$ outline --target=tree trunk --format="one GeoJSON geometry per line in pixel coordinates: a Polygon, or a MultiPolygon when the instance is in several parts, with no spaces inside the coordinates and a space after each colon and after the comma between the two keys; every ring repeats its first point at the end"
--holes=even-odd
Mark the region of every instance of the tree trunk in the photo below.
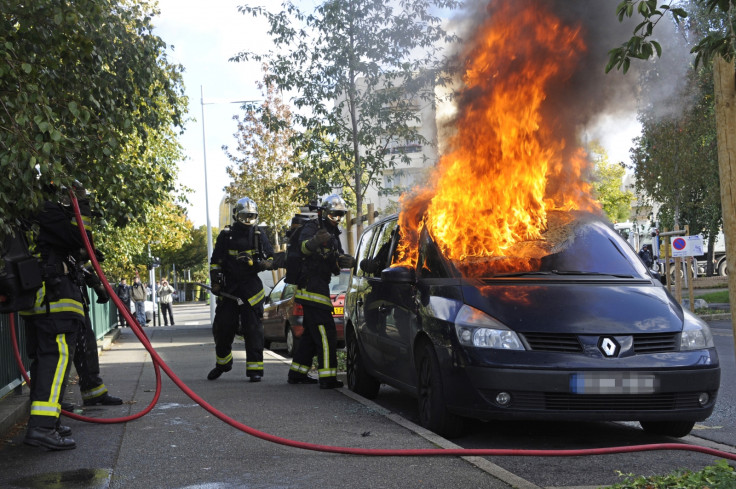
{"type": "Polygon", "coordinates": [[[729,63],[718,56],[713,60],[714,72],[714,84],[719,171],[723,225],[728,265],[729,300],[732,319],[732,328],[736,336],[736,270],[731,271],[736,265],[736,188],[736,72],[733,63],[729,63]]]}

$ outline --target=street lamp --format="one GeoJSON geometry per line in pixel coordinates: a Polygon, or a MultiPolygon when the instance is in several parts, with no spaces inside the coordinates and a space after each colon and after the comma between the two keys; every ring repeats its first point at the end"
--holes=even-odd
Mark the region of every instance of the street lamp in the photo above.
{"type": "MultiPolygon", "coordinates": [[[[227,103],[232,104],[237,103],[241,104],[261,102],[258,100],[240,100],[236,101],[220,100],[213,100],[208,102],[204,102],[203,87],[201,84],[200,89],[201,101],[202,127],[203,151],[204,174],[205,192],[206,219],[207,233],[207,243],[208,255],[207,259],[208,267],[208,276],[210,276],[210,260],[212,255],[213,249],[212,231],[210,219],[208,191],[208,178],[206,151],[206,138],[205,125],[204,106],[221,103],[227,103]]],[[[209,294],[210,308],[210,322],[214,323],[215,307],[215,300],[214,295],[210,290],[209,294]]]]}

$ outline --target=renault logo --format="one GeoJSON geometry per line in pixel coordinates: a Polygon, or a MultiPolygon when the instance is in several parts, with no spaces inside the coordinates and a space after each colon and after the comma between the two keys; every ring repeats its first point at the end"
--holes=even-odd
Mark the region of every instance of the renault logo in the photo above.
{"type": "Polygon", "coordinates": [[[620,346],[613,338],[609,337],[602,337],[599,343],[599,348],[606,357],[616,357],[619,351],[620,346]]]}

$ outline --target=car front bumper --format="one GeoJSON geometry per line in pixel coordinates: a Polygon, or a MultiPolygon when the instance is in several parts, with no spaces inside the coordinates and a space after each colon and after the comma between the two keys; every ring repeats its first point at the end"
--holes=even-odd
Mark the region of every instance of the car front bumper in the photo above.
{"type": "Polygon", "coordinates": [[[638,369],[620,369],[562,368],[551,366],[544,368],[517,368],[483,367],[450,365],[448,360],[444,382],[448,407],[457,414],[488,419],[535,419],[613,421],[682,420],[703,421],[713,412],[720,383],[720,369],[717,364],[701,367],[638,369]],[[501,405],[497,400],[501,393],[508,393],[511,401],[501,405]],[[707,401],[703,402],[703,394],[707,395],[707,401]]]}

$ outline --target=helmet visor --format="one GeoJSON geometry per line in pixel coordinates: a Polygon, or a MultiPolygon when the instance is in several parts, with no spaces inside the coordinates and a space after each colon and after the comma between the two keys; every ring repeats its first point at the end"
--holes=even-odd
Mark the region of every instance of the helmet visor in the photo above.
{"type": "Polygon", "coordinates": [[[252,225],[256,223],[257,218],[257,214],[255,213],[242,212],[237,214],[237,220],[243,224],[248,225],[252,225]]]}
{"type": "Polygon", "coordinates": [[[330,221],[336,224],[340,223],[340,222],[345,215],[345,211],[334,210],[336,211],[331,211],[327,213],[327,216],[330,221]]]}

